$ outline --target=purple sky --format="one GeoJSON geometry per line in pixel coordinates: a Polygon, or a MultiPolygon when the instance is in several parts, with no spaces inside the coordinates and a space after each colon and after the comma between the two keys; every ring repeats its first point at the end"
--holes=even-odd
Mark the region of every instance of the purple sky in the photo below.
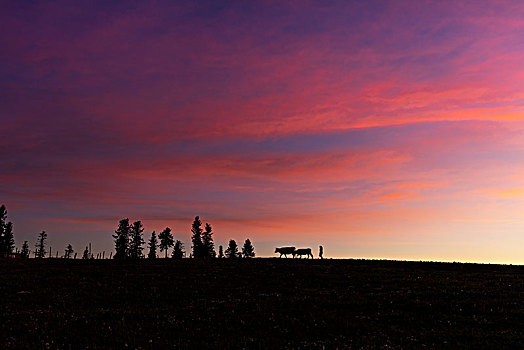
{"type": "Polygon", "coordinates": [[[90,241],[98,251],[113,249],[112,234],[120,218],[144,221],[146,237],[169,225],[189,249],[189,227],[195,215],[212,224],[218,244],[250,237],[259,256],[272,256],[274,246],[285,244],[315,248],[322,243],[326,256],[523,263],[524,233],[524,4],[519,1],[420,1],[216,2],[119,2],[13,1],[0,4],[0,203],[7,204],[18,247],[26,239],[33,245],[38,232],[46,229],[53,249],[71,243],[78,252],[90,241]]]}

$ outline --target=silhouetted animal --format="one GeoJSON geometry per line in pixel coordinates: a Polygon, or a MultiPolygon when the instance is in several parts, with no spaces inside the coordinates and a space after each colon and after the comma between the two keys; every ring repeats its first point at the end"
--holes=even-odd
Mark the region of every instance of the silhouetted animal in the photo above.
{"type": "Polygon", "coordinates": [[[287,255],[290,254],[294,256],[295,248],[296,247],[282,247],[278,248],[275,248],[275,253],[280,253],[280,258],[281,258],[283,254],[287,259],[287,255]]]}
{"type": "Polygon", "coordinates": [[[306,255],[309,259],[309,257],[313,258],[313,256],[310,248],[307,248],[303,249],[296,249],[293,254],[293,258],[295,258],[297,256],[301,257],[304,255],[306,255]]]}

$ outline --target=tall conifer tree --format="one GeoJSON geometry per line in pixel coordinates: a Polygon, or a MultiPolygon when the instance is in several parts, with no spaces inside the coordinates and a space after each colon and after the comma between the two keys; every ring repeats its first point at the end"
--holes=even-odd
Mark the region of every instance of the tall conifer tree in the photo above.
{"type": "Polygon", "coordinates": [[[228,247],[225,252],[225,256],[228,258],[238,258],[239,256],[238,246],[235,240],[230,240],[229,243],[228,247]]]}
{"type": "Polygon", "coordinates": [[[154,230],[151,235],[151,237],[148,243],[149,250],[148,257],[149,259],[153,259],[157,258],[157,252],[158,242],[157,238],[156,233],[154,230]]]}
{"type": "Polygon", "coordinates": [[[173,246],[174,243],[173,236],[171,233],[171,228],[167,227],[159,234],[160,244],[160,251],[165,251],[165,258],[167,258],[168,250],[169,248],[173,246]]]}
{"type": "Polygon", "coordinates": [[[143,245],[145,243],[143,239],[142,234],[144,230],[143,226],[140,220],[134,222],[131,227],[130,245],[129,250],[129,257],[133,259],[138,259],[142,257],[143,245]]]}
{"type": "Polygon", "coordinates": [[[28,241],[24,241],[24,242],[21,248],[21,256],[25,258],[29,258],[30,253],[29,248],[28,241]]]}
{"type": "Polygon", "coordinates": [[[13,226],[11,222],[9,222],[4,225],[3,247],[3,251],[5,254],[9,254],[13,253],[15,245],[13,230],[13,226]]]}
{"type": "Polygon", "coordinates": [[[38,236],[37,242],[35,247],[36,247],[35,253],[35,257],[40,258],[44,258],[46,254],[45,243],[45,241],[47,237],[47,235],[45,231],[42,231],[38,236]]]}
{"type": "Polygon", "coordinates": [[[115,251],[114,259],[124,259],[129,257],[129,248],[130,230],[129,219],[128,218],[120,220],[117,230],[116,230],[114,235],[112,235],[115,240],[115,251]]]}
{"type": "Polygon", "coordinates": [[[3,255],[5,252],[5,243],[4,234],[7,216],[7,211],[5,205],[1,205],[0,208],[0,255],[3,255]]]}
{"type": "Polygon", "coordinates": [[[7,210],[4,204],[0,208],[0,255],[9,254],[13,253],[15,245],[14,238],[13,230],[13,226],[11,222],[7,222],[7,210]]]}
{"type": "Polygon", "coordinates": [[[196,216],[194,220],[191,228],[192,236],[192,241],[193,257],[195,258],[199,258],[203,256],[203,250],[202,235],[203,231],[201,225],[202,227],[202,222],[200,221],[199,216],[196,216]]]}
{"type": "Polygon", "coordinates": [[[202,234],[202,256],[204,257],[211,258],[215,258],[216,256],[216,252],[214,246],[213,238],[212,236],[213,234],[211,225],[208,223],[206,223],[204,232],[202,234]]]}
{"type": "Polygon", "coordinates": [[[254,247],[249,239],[246,239],[243,246],[242,251],[242,253],[243,257],[248,258],[249,258],[255,257],[254,247]]]}

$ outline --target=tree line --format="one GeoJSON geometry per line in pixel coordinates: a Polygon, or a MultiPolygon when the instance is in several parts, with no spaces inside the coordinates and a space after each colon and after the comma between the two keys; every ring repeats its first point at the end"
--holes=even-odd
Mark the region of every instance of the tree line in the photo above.
{"type": "MultiPolygon", "coordinates": [[[[130,223],[130,219],[121,219],[113,235],[115,247],[114,259],[138,259],[145,258],[154,259],[163,253],[167,259],[169,249],[173,248],[171,257],[175,259],[181,259],[187,256],[184,245],[180,240],[175,240],[171,228],[167,227],[157,235],[154,230],[147,244],[147,257],[144,253],[145,242],[143,237],[144,227],[140,220],[130,223]]],[[[191,226],[191,247],[190,258],[248,258],[255,257],[254,248],[250,240],[246,239],[240,252],[236,240],[230,240],[226,250],[220,244],[217,255],[215,248],[212,226],[208,223],[203,226],[202,222],[197,215],[191,226]]],[[[4,204],[0,208],[0,256],[9,256],[15,253],[15,244],[12,222],[7,222],[7,209],[4,204]]],[[[41,231],[37,237],[34,252],[34,258],[44,258],[47,254],[46,244],[47,236],[46,231],[41,231]]],[[[29,258],[30,252],[28,241],[24,241],[20,250],[16,252],[20,257],[29,258]]],[[[77,254],[69,243],[64,250],[63,258],[76,258],[77,254]]],[[[82,255],[82,259],[94,259],[90,246],[86,247],[82,255]]],[[[51,257],[51,250],[48,255],[51,257]]]]}
{"type": "MultiPolygon", "coordinates": [[[[250,240],[246,238],[241,253],[235,240],[230,240],[227,248],[224,253],[223,247],[219,245],[219,251],[217,256],[214,243],[212,226],[208,223],[203,226],[202,222],[198,216],[196,216],[191,226],[191,240],[192,244],[190,258],[250,258],[255,256],[254,248],[250,240]]],[[[115,259],[138,259],[147,257],[143,254],[145,242],[143,238],[144,228],[141,221],[136,221],[131,224],[129,218],[121,219],[113,236],[115,245],[115,259]]],[[[175,259],[180,259],[186,256],[186,252],[183,243],[179,240],[175,240],[171,228],[167,227],[157,235],[155,231],[153,231],[147,245],[148,249],[147,258],[153,259],[158,257],[157,248],[168,258],[168,248],[173,247],[171,257],[175,259]]]]}

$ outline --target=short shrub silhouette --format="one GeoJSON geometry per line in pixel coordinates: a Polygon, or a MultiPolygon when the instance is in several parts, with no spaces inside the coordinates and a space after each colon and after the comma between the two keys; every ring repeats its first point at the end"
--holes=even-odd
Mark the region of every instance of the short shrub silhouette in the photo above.
{"type": "Polygon", "coordinates": [[[64,254],[64,258],[69,259],[72,255],[74,252],[73,248],[71,244],[68,244],[68,245],[65,250],[64,254]]]}
{"type": "Polygon", "coordinates": [[[176,240],[176,242],[175,242],[172,254],[172,258],[177,259],[182,259],[185,253],[183,244],[180,240],[176,240]]]}
{"type": "Polygon", "coordinates": [[[85,259],[89,259],[89,250],[87,246],[86,247],[83,253],[82,259],[87,260],[85,259]]]}
{"type": "Polygon", "coordinates": [[[237,244],[235,240],[230,240],[229,243],[228,247],[225,252],[225,256],[228,258],[236,258],[240,257],[237,244]]]}

